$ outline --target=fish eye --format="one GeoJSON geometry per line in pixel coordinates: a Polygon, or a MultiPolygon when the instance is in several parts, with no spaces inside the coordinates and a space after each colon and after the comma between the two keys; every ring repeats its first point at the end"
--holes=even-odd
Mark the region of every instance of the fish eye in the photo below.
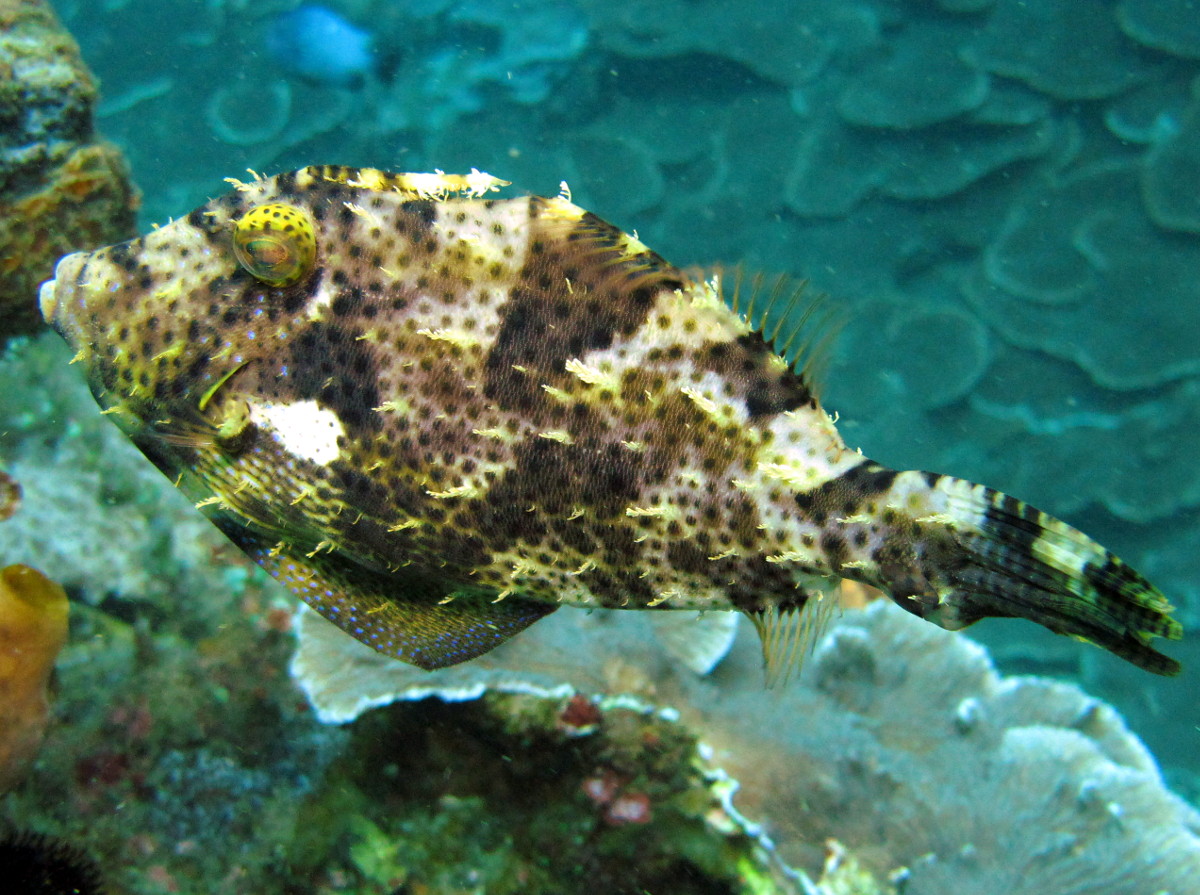
{"type": "Polygon", "coordinates": [[[234,225],[233,244],[234,253],[241,266],[255,278],[270,286],[281,287],[292,285],[310,273],[315,264],[316,248],[315,232],[309,217],[298,207],[280,203],[272,203],[255,207],[246,212],[234,225]]]}

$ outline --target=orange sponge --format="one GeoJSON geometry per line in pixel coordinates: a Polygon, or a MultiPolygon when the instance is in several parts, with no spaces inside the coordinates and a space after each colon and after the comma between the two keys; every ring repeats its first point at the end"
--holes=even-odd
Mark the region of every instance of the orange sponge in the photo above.
{"type": "Polygon", "coordinates": [[[49,714],[48,685],[56,657],[67,638],[68,601],[62,588],[39,572],[24,565],[10,565],[0,570],[0,793],[7,791],[18,781],[40,745],[49,714]]]}

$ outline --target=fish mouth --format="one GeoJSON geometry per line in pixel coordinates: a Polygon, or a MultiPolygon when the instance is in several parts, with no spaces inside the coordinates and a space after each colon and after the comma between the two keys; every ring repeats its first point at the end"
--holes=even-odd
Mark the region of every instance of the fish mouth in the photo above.
{"type": "Polygon", "coordinates": [[[38,299],[40,310],[44,320],[48,323],[52,322],[57,303],[57,298],[55,294],[57,282],[54,278],[43,282],[40,286],[38,299]]]}
{"type": "Polygon", "coordinates": [[[39,288],[38,302],[41,313],[45,321],[52,325],[56,323],[56,316],[62,309],[64,290],[72,290],[74,279],[82,265],[84,253],[72,253],[61,258],[56,265],[54,277],[43,282],[39,288]]]}

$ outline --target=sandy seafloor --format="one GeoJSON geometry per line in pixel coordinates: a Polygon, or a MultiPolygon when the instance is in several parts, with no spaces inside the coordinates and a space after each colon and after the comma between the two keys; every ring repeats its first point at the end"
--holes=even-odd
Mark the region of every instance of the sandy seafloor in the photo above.
{"type": "MultiPolygon", "coordinates": [[[[338,28],[321,35],[293,0],[63,0],[55,5],[101,83],[97,127],[124,149],[143,195],[141,227],[183,215],[249,169],[270,173],[321,162],[400,170],[489,171],[524,191],[553,195],[566,180],[575,200],[682,266],[725,261],[808,279],[845,321],[828,366],[824,395],[847,442],[887,465],[944,471],[1004,489],[1082,528],[1148,575],[1176,604],[1186,640],[1165,648],[1186,665],[1179,679],[1156,679],[1092,648],[1016,623],[984,623],[971,631],[1003,673],[1069,681],[1116,708],[1158,761],[1167,785],[1188,800],[1200,799],[1200,647],[1200,302],[1194,273],[1200,265],[1200,10],[1181,0],[851,0],[572,2],[330,0],[338,28]]],[[[26,561],[63,580],[73,601],[72,642],[61,658],[58,718],[31,778],[1,804],[7,823],[64,835],[127,865],[119,884],[141,891],[261,890],[272,859],[282,891],[478,891],[484,877],[430,883],[431,856],[387,851],[387,839],[508,841],[461,806],[473,797],[500,818],[485,786],[455,797],[418,784],[388,798],[443,800],[396,834],[350,765],[387,726],[378,712],[347,728],[320,724],[287,674],[294,639],[290,600],[206,525],[94,410],[62,346],[43,336],[0,361],[3,461],[26,488],[26,505],[0,540],[0,565],[26,561]],[[260,836],[273,823],[283,845],[221,852],[260,836]],[[356,814],[359,827],[328,818],[356,814]],[[133,829],[112,821],[126,809],[133,829]]],[[[419,749],[421,773],[446,773],[499,742],[507,750],[532,742],[493,719],[508,710],[424,705],[389,721],[395,728],[444,731],[419,749]]],[[[704,711],[703,700],[750,692],[748,679],[720,669],[701,695],[653,680],[658,661],[617,675],[593,654],[595,689],[699,701],[674,706],[704,739],[706,721],[736,727],[737,711],[704,711]]],[[[1037,892],[1105,891],[1049,880],[1037,892]]],[[[787,855],[812,870],[821,861],[799,846],[787,855]]],[[[961,892],[989,891],[986,868],[961,892]]],[[[792,823],[760,816],[769,831],[792,823]]]]}

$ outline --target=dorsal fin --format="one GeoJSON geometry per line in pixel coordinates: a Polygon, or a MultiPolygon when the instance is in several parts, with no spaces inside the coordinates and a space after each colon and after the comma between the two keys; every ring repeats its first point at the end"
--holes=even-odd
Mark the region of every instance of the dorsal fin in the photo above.
{"type": "Polygon", "coordinates": [[[813,394],[819,397],[820,388],[836,337],[844,323],[833,310],[826,296],[809,294],[807,280],[798,280],[787,274],[769,275],[759,272],[749,274],[741,265],[714,271],[722,298],[731,309],[779,355],[785,359],[813,394]]]}
{"type": "Polygon", "coordinates": [[[534,244],[542,243],[544,251],[557,250],[565,258],[573,257],[576,262],[585,262],[592,272],[602,277],[592,287],[625,296],[638,292],[651,296],[658,288],[675,289],[683,282],[682,273],[632,235],[560,197],[553,199],[531,197],[531,208],[536,224],[532,237],[534,244]]]}
{"type": "Polygon", "coordinates": [[[811,652],[825,631],[838,603],[834,593],[811,592],[804,603],[783,608],[773,605],[757,612],[747,613],[759,634],[762,649],[765,684],[770,689],[780,682],[786,683],[793,671],[798,671],[803,661],[811,652]]]}

